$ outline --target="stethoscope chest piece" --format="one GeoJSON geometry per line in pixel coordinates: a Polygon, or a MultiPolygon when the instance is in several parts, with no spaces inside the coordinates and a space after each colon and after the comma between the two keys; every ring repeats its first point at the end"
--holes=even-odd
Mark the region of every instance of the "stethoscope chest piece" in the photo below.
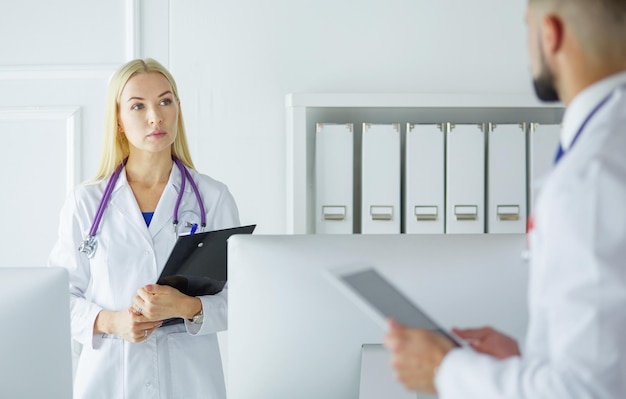
{"type": "Polygon", "coordinates": [[[97,245],[97,241],[95,236],[89,235],[83,240],[78,249],[80,253],[85,253],[88,258],[92,258],[95,253],[97,245]]]}

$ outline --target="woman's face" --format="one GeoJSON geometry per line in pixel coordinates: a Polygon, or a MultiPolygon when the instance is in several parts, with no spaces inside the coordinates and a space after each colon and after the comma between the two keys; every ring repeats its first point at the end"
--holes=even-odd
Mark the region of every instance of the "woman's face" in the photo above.
{"type": "Polygon", "coordinates": [[[130,152],[140,151],[152,153],[159,153],[165,151],[171,152],[171,146],[176,138],[177,132],[179,109],[179,103],[175,98],[168,80],[161,74],[157,72],[139,73],[128,80],[121,93],[119,107],[119,130],[125,134],[129,144],[130,152]]]}

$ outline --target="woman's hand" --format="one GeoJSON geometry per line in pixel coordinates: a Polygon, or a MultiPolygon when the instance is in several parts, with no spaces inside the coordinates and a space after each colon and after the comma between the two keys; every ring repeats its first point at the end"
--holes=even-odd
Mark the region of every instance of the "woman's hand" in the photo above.
{"type": "Polygon", "coordinates": [[[467,341],[476,351],[493,356],[499,359],[503,359],[514,356],[520,356],[520,351],[516,341],[512,338],[489,327],[474,329],[453,329],[453,332],[461,338],[467,341]]]}
{"type": "Polygon", "coordinates": [[[122,311],[110,311],[104,310],[99,313],[96,319],[94,329],[94,334],[107,334],[116,335],[127,341],[135,343],[141,342],[147,339],[162,323],[161,321],[150,321],[144,316],[135,312],[132,307],[122,311]]]}
{"type": "Polygon", "coordinates": [[[149,284],[139,289],[133,301],[133,307],[148,320],[153,321],[158,321],[173,318],[181,318],[192,319],[202,308],[202,303],[198,298],[185,295],[175,288],[165,285],[149,284]]]}

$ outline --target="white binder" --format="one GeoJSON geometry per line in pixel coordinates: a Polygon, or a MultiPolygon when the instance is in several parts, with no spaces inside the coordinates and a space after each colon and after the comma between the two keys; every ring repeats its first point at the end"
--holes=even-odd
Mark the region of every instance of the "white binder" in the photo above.
{"type": "Polygon", "coordinates": [[[439,125],[431,124],[427,125],[407,124],[407,128],[405,148],[405,195],[404,210],[405,234],[443,234],[445,226],[444,187],[445,176],[443,123],[439,125]]]}
{"type": "Polygon", "coordinates": [[[532,213],[536,199],[541,187],[542,183],[554,166],[554,161],[559,144],[561,128],[560,124],[548,124],[544,125],[535,123],[531,124],[529,146],[529,165],[530,213],[532,213]]]}
{"type": "Polygon", "coordinates": [[[526,125],[508,124],[497,125],[489,123],[488,152],[488,164],[487,186],[488,190],[487,205],[487,233],[525,233],[526,227],[527,206],[526,154],[526,125]]]}
{"type": "Polygon", "coordinates": [[[400,234],[400,177],[401,173],[400,158],[401,153],[400,144],[400,124],[369,124],[365,123],[363,127],[362,150],[362,202],[361,233],[366,234],[400,234]]]}
{"type": "Polygon", "coordinates": [[[316,149],[315,154],[316,188],[316,234],[353,234],[353,176],[354,172],[353,153],[353,124],[323,124],[319,123],[316,127],[316,149]]]}
{"type": "Polygon", "coordinates": [[[484,209],[485,199],[485,142],[484,125],[449,125],[447,133],[446,158],[446,233],[484,233],[485,227],[484,209]]]}

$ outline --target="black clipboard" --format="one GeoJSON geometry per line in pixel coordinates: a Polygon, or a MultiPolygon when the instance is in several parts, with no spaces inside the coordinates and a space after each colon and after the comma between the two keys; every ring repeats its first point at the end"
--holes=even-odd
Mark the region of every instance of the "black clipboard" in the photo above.
{"type": "MultiPolygon", "coordinates": [[[[214,295],[222,291],[227,281],[227,239],[234,234],[252,234],[256,225],[238,227],[198,233],[179,237],[156,284],[172,286],[188,296],[214,295]]],[[[182,323],[182,318],[164,320],[163,325],[168,325],[182,323]]]]}

